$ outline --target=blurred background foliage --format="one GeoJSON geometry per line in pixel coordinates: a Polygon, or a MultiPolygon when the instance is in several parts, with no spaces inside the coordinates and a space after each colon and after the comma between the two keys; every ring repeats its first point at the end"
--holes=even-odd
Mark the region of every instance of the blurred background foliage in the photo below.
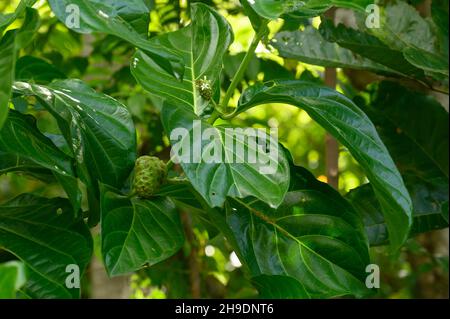
{"type": "MultiPolygon", "coordinates": [[[[168,160],[170,148],[160,121],[158,103],[137,84],[130,72],[129,65],[134,49],[129,43],[110,35],[82,35],[69,30],[51,13],[46,1],[39,0],[34,7],[38,9],[42,22],[37,34],[29,46],[21,52],[16,71],[18,81],[22,76],[30,78],[28,67],[33,64],[33,78],[36,83],[44,83],[50,78],[80,78],[96,90],[110,95],[124,103],[133,115],[138,134],[139,155],[150,154],[168,160]]],[[[257,292],[244,277],[239,260],[224,239],[193,219],[193,231],[187,230],[187,240],[184,247],[177,255],[153,267],[139,271],[130,277],[108,279],[102,267],[95,267],[101,261],[98,236],[96,238],[96,258],[84,280],[83,297],[124,298],[188,298],[193,297],[216,298],[248,298],[257,297],[257,292]]],[[[375,297],[386,298],[448,297],[448,257],[435,253],[437,247],[427,247],[423,238],[437,235],[432,233],[409,241],[400,254],[394,258],[388,256],[384,248],[371,248],[373,262],[380,265],[382,279],[380,289],[375,297]]],[[[253,109],[232,120],[238,125],[258,127],[279,127],[279,141],[290,150],[296,164],[308,168],[320,180],[326,182],[325,131],[302,110],[295,107],[280,106],[275,104],[253,109]]],[[[152,5],[150,31],[152,36],[175,30],[189,23],[189,2],[203,2],[214,7],[229,20],[236,38],[224,62],[223,91],[227,88],[253,36],[253,30],[248,19],[243,13],[238,0],[193,1],[151,0],[152,5]]],[[[240,90],[257,81],[285,78],[323,82],[324,68],[280,58],[270,46],[260,45],[257,50],[257,55],[252,61],[239,88],[240,90]]],[[[62,190],[55,186],[14,174],[0,175],[0,202],[6,201],[19,193],[32,192],[49,197],[63,195],[62,190]]],[[[345,148],[340,147],[339,162],[339,190],[343,194],[367,182],[364,173],[345,148]]],[[[352,98],[356,95],[369,96],[377,87],[376,83],[357,88],[351,73],[339,69],[337,89],[352,98]]],[[[38,118],[38,127],[50,136],[58,131],[56,124],[50,115],[39,111],[39,105],[25,110],[38,118]]],[[[310,25],[317,27],[320,23],[320,18],[302,21],[294,25],[278,21],[270,23],[271,35],[281,30],[295,30],[310,25]]],[[[0,13],[13,12],[19,0],[1,0],[0,13]]],[[[14,108],[26,108],[27,104],[15,98],[14,108]]],[[[12,258],[0,251],[0,263],[12,258]]],[[[10,29],[21,25],[20,19],[10,29]]],[[[417,0],[413,4],[420,6],[423,1],[417,0]]],[[[234,102],[240,97],[236,94],[234,102]]],[[[371,79],[364,79],[365,84],[371,79]]]]}

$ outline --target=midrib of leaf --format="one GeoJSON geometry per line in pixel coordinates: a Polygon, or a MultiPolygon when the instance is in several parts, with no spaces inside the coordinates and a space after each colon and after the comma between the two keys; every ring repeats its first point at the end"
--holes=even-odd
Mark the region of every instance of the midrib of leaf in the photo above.
{"type": "Polygon", "coordinates": [[[191,77],[192,91],[193,105],[194,113],[197,114],[198,108],[196,96],[195,91],[196,93],[196,80],[197,80],[195,75],[194,64],[193,44],[193,37],[191,32],[190,42],[191,46],[190,54],[191,66],[191,77]]]}
{"type": "MultiPolygon", "coordinates": [[[[346,270],[335,264],[330,261],[323,256],[319,254],[303,243],[297,238],[280,226],[274,221],[263,213],[257,210],[250,206],[246,203],[238,199],[234,199],[238,202],[243,206],[247,208],[253,215],[259,218],[265,222],[268,223],[274,227],[276,238],[279,238],[276,234],[277,230],[287,236],[292,240],[297,243],[303,248],[309,251],[313,254],[317,256],[325,262],[325,263],[330,265],[332,269],[336,267],[351,276],[356,280],[359,281],[359,280],[346,270]]],[[[322,283],[323,283],[309,268],[307,264],[300,249],[301,255],[305,265],[313,275],[315,279],[322,283]]],[[[279,254],[278,244],[276,245],[278,254],[279,254]]],[[[280,260],[283,265],[282,258],[280,260]]],[[[252,218],[252,225],[254,224],[252,218]]],[[[332,238],[338,241],[338,239],[332,238]]]]}
{"type": "MultiPolygon", "coordinates": [[[[68,257],[75,263],[77,262],[73,257],[64,252],[58,250],[40,241],[35,238],[31,239],[21,234],[3,227],[0,224],[0,229],[2,229],[8,233],[11,233],[28,241],[30,241],[47,248],[61,255],[68,257]]],[[[65,292],[67,296],[72,297],[67,292],[66,288],[60,283],[43,273],[42,273],[29,263],[24,261],[26,265],[38,274],[47,280],[59,287],[65,292]]],[[[61,230],[61,229],[52,226],[47,224],[38,223],[34,223],[29,221],[25,221],[30,224],[42,225],[56,229],[61,230]]],[[[25,222],[21,219],[14,218],[9,216],[8,216],[3,218],[15,220],[22,222],[25,222]]],[[[62,230],[67,231],[66,229],[62,229],[62,230]]],[[[51,204],[46,206],[52,206],[51,204]]],[[[4,248],[8,251],[10,250],[4,248]]],[[[13,254],[15,252],[10,252],[13,254]]]]}
{"type": "MultiPolygon", "coordinates": [[[[136,233],[136,237],[141,248],[141,249],[145,254],[146,259],[149,259],[150,257],[146,252],[143,246],[140,241],[138,234],[134,231],[135,225],[138,218],[142,225],[144,225],[143,229],[145,230],[149,237],[151,237],[153,242],[159,247],[161,252],[165,251],[163,247],[159,245],[158,241],[153,237],[151,233],[149,233],[147,228],[138,215],[136,207],[142,207],[146,212],[150,211],[150,208],[144,205],[138,203],[134,203],[130,202],[133,209],[133,215],[129,230],[126,237],[121,245],[121,249],[116,262],[110,273],[115,273],[116,269],[121,261],[124,250],[132,232],[136,233]]],[[[165,233],[170,234],[170,232],[166,229],[159,223],[157,219],[152,216],[154,221],[165,233]]],[[[148,203],[158,211],[161,211],[157,206],[152,203],[153,202],[148,201],[148,203]]],[[[112,233],[107,234],[111,235],[112,233]]]]}

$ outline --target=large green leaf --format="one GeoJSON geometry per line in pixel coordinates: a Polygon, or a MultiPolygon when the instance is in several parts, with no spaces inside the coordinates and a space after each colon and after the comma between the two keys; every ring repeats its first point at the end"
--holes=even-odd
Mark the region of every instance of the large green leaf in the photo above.
{"type": "MultiPolygon", "coordinates": [[[[226,207],[226,220],[233,233],[238,245],[241,256],[255,278],[258,287],[265,287],[264,291],[277,289],[278,283],[272,276],[282,276],[281,281],[287,291],[283,293],[283,297],[310,298],[328,298],[349,295],[361,297],[369,293],[364,283],[366,275],[365,269],[369,262],[368,247],[361,220],[351,206],[335,191],[325,184],[318,182],[306,169],[296,168],[292,176],[296,181],[282,205],[277,209],[272,209],[260,201],[250,198],[243,200],[230,199],[226,207]]],[[[275,293],[270,297],[277,297],[275,293]]]]}
{"type": "Polygon", "coordinates": [[[293,278],[288,276],[274,275],[262,275],[252,278],[252,284],[257,288],[259,293],[259,297],[263,299],[306,299],[310,298],[307,292],[300,282],[293,278]]]}
{"type": "MultiPolygon", "coordinates": [[[[306,63],[328,67],[347,68],[358,69],[387,74],[396,74],[394,70],[372,61],[352,52],[352,51],[342,47],[335,43],[328,42],[322,36],[316,28],[309,26],[302,31],[285,31],[278,33],[271,43],[278,51],[280,55],[285,58],[291,58],[306,63]]],[[[400,56],[403,57],[400,51],[400,56]]]]}
{"type": "Polygon", "coordinates": [[[29,173],[34,176],[47,178],[48,171],[52,172],[54,176],[61,184],[70,198],[75,213],[78,213],[81,205],[81,192],[78,187],[75,170],[73,164],[73,159],[64,153],[55,146],[52,141],[41,133],[36,126],[36,119],[29,115],[24,115],[16,111],[12,110],[3,128],[0,132],[0,155],[5,154],[0,165],[0,173],[14,171],[29,173]],[[17,162],[15,164],[11,162],[14,158],[17,162]]]}
{"type": "Polygon", "coordinates": [[[234,131],[232,127],[224,126],[213,126],[204,121],[200,121],[193,113],[187,110],[175,107],[167,103],[163,107],[163,123],[167,133],[179,128],[183,128],[182,135],[172,137],[171,143],[176,147],[187,144],[188,156],[184,157],[178,155],[177,159],[194,188],[199,192],[211,207],[222,207],[227,196],[243,198],[249,196],[254,196],[274,207],[281,204],[289,186],[289,166],[284,152],[273,137],[263,134],[269,147],[267,152],[258,144],[252,143],[250,134],[241,128],[234,131]],[[205,161],[206,156],[217,157],[217,160],[205,161]],[[257,154],[254,161],[249,160],[250,154],[257,154]],[[209,137],[204,137],[207,133],[209,137]]]}
{"type": "Polygon", "coordinates": [[[101,208],[102,226],[102,253],[107,271],[112,276],[133,272],[147,265],[153,265],[168,258],[174,254],[182,247],[184,240],[183,230],[179,215],[172,201],[167,198],[160,197],[149,200],[143,200],[136,198],[131,198],[119,194],[109,187],[102,187],[101,208]]]}
{"type": "Polygon", "coordinates": [[[44,181],[49,182],[54,181],[54,177],[51,170],[45,168],[37,164],[30,160],[21,157],[15,154],[4,152],[0,150],[0,175],[6,174],[12,172],[18,172],[22,174],[28,175],[44,181]]]}
{"type": "Polygon", "coordinates": [[[449,71],[448,57],[442,56],[435,54],[422,50],[414,48],[406,48],[403,52],[405,58],[408,62],[421,69],[432,76],[436,74],[444,75],[448,77],[449,71]]]}
{"type": "Polygon", "coordinates": [[[54,82],[46,86],[16,82],[15,89],[20,93],[27,95],[34,95],[38,97],[44,107],[57,119],[59,126],[77,162],[78,174],[84,181],[91,181],[95,187],[97,180],[120,189],[134,166],[136,155],[136,139],[134,125],[130,114],[124,105],[110,97],[96,92],[79,80],[65,80],[54,82]]]}
{"type": "Polygon", "coordinates": [[[333,6],[344,7],[360,10],[364,10],[367,6],[373,2],[369,0],[308,0],[303,1],[289,0],[258,0],[256,1],[251,1],[250,4],[257,13],[263,17],[272,20],[287,15],[287,16],[291,15],[295,16],[312,17],[317,16],[326,11],[333,6]]]}
{"type": "Polygon", "coordinates": [[[397,1],[394,3],[390,4],[383,8],[381,16],[382,20],[380,28],[374,28],[368,29],[384,42],[390,47],[401,51],[407,47],[418,48],[430,52],[435,52],[436,46],[435,47],[436,38],[433,33],[431,26],[425,19],[421,17],[418,11],[411,5],[406,2],[401,1],[397,1]]]}
{"type": "Polygon", "coordinates": [[[162,47],[182,53],[185,66],[185,75],[183,81],[178,81],[168,75],[143,51],[137,52],[133,60],[132,73],[140,84],[152,94],[171,102],[173,106],[186,108],[199,116],[203,114],[210,102],[201,97],[196,87],[196,81],[205,77],[209,80],[215,92],[219,92],[219,78],[222,67],[222,59],[233,38],[230,25],[223,17],[206,5],[196,3],[191,6],[192,23],[188,27],[150,39],[150,45],[156,47],[162,47]]]}
{"type": "Polygon", "coordinates": [[[393,156],[401,173],[419,176],[425,180],[449,179],[449,116],[445,109],[431,96],[411,90],[392,82],[382,82],[373,97],[369,106],[363,106],[364,110],[376,125],[380,135],[393,156]]]}
{"type": "Polygon", "coordinates": [[[49,0],[50,5],[57,18],[67,25],[66,20],[70,19],[74,13],[67,9],[77,6],[80,16],[80,28],[72,27],[73,30],[81,33],[100,32],[110,34],[121,38],[146,52],[159,67],[168,72],[180,78],[183,76],[184,69],[179,56],[175,50],[171,50],[165,47],[150,43],[146,37],[147,33],[145,29],[148,20],[149,12],[149,2],[145,0],[131,0],[133,1],[113,0],[104,1],[96,0],[49,0]]]}
{"type": "MultiPolygon", "coordinates": [[[[413,224],[409,235],[413,236],[434,230],[446,228],[449,226],[445,216],[448,212],[448,183],[439,187],[422,182],[420,179],[406,179],[407,185],[413,201],[413,224]]],[[[346,197],[360,214],[364,221],[367,235],[371,246],[385,245],[389,243],[389,238],[386,223],[379,204],[376,199],[370,184],[366,184],[351,191],[346,197]]]]}
{"type": "Polygon", "coordinates": [[[334,23],[330,20],[324,20],[320,26],[320,32],[326,40],[337,43],[341,47],[352,51],[352,52],[378,63],[407,76],[423,77],[423,72],[407,61],[404,56],[402,51],[391,48],[376,37],[368,33],[365,33],[343,25],[334,26],[334,23]]]}
{"type": "Polygon", "coordinates": [[[58,149],[54,144],[37,129],[35,118],[29,115],[24,115],[11,109],[11,113],[1,131],[0,140],[0,151],[17,154],[32,161],[37,164],[48,169],[53,170],[65,175],[74,175],[74,171],[71,158],[58,149]]]}
{"type": "Polygon", "coordinates": [[[71,289],[66,287],[66,280],[69,274],[66,270],[67,265],[77,265],[82,275],[90,260],[92,249],[92,239],[89,232],[82,219],[73,219],[72,208],[67,200],[58,198],[50,199],[38,197],[28,194],[24,194],[0,206],[0,246],[20,258],[27,267],[27,282],[21,290],[23,294],[33,298],[75,298],[80,296],[80,289],[75,288],[71,289]]]}
{"type": "MultiPolygon", "coordinates": [[[[389,82],[382,82],[370,105],[363,108],[375,124],[381,137],[391,154],[404,180],[413,202],[414,223],[412,228],[411,235],[434,229],[446,227],[445,217],[448,213],[448,199],[449,131],[448,114],[438,102],[429,96],[409,90],[397,84],[389,82]]],[[[353,192],[349,196],[365,217],[368,222],[369,237],[374,245],[387,242],[386,227],[378,206],[374,201],[370,186],[365,186],[353,192]]]]}
{"type": "Polygon", "coordinates": [[[26,279],[24,265],[20,262],[15,261],[11,261],[6,263],[0,264],[0,299],[11,299],[15,298],[17,290],[24,285],[26,279]]]}
{"type": "Polygon", "coordinates": [[[51,82],[56,79],[65,79],[66,77],[58,68],[53,65],[42,59],[31,56],[24,56],[19,58],[16,63],[15,77],[15,81],[32,82],[39,84],[46,84],[51,82]]]}
{"type": "Polygon", "coordinates": [[[391,237],[391,244],[393,249],[398,249],[407,238],[412,219],[412,205],[411,200],[400,175],[385,146],[379,137],[374,126],[367,116],[353,102],[334,90],[311,83],[299,81],[274,81],[269,83],[255,85],[244,92],[239,103],[237,113],[241,112],[258,105],[270,103],[284,103],[294,105],[303,109],[317,122],[321,125],[343,144],[364,169],[373,186],[378,199],[383,207],[383,213],[386,219],[391,237]]]}
{"type": "MultiPolygon", "coordinates": [[[[178,82],[164,73],[142,52],[137,53],[133,64],[132,71],[139,83],[151,93],[165,100],[162,109],[162,119],[166,132],[170,135],[175,129],[184,128],[188,134],[184,135],[180,140],[172,139],[172,144],[188,142],[191,137],[200,146],[199,155],[209,152],[212,144],[210,140],[200,141],[194,134],[194,121],[201,126],[199,133],[203,134],[208,128],[214,132],[214,139],[217,143],[223,159],[221,163],[205,163],[202,157],[199,161],[189,160],[182,161],[181,166],[194,187],[211,206],[222,206],[227,196],[236,197],[254,196],[266,201],[274,207],[280,204],[288,187],[289,179],[289,173],[286,160],[283,152],[277,152],[269,157],[273,161],[279,160],[278,169],[274,174],[263,176],[258,172],[263,165],[245,163],[236,163],[229,158],[227,163],[223,157],[226,152],[232,152],[224,143],[226,132],[224,127],[214,128],[209,124],[201,120],[200,116],[204,114],[210,102],[201,97],[196,87],[196,81],[205,77],[211,81],[211,85],[216,95],[220,92],[219,82],[223,56],[232,40],[231,28],[224,18],[208,7],[202,4],[193,4],[191,8],[192,24],[184,29],[155,38],[151,40],[157,44],[180,50],[184,53],[184,59],[186,67],[185,78],[182,82],[178,82]]],[[[249,147],[247,140],[243,143],[237,140],[245,137],[242,131],[233,140],[248,151],[249,147]]]]}
{"type": "Polygon", "coordinates": [[[14,79],[14,73],[16,58],[15,39],[16,31],[10,31],[0,40],[0,74],[2,74],[2,80],[0,83],[0,129],[2,128],[5,122],[8,115],[9,107],[9,102],[11,95],[12,90],[12,86],[14,79]]]}

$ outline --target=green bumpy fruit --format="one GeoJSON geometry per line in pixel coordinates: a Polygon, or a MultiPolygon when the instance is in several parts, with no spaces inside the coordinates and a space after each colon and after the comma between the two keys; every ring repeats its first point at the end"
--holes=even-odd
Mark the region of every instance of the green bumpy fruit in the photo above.
{"type": "Polygon", "coordinates": [[[161,186],[165,182],[167,175],[167,168],[165,163],[156,157],[147,156],[143,156],[138,158],[135,164],[135,173],[133,187],[134,191],[138,196],[142,198],[149,199],[157,193],[161,186]]]}

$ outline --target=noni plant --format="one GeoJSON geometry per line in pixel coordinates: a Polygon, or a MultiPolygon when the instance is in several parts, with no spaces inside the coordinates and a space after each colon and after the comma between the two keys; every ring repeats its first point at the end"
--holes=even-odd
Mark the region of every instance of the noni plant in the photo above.
{"type": "MultiPolygon", "coordinates": [[[[379,285],[371,283],[372,247],[384,245],[384,254],[398,257],[409,237],[448,226],[448,111],[443,107],[448,93],[448,1],[426,1],[427,11],[406,1],[258,0],[254,1],[70,0],[21,0],[0,5],[0,67],[0,176],[0,241],[0,297],[57,298],[78,298],[85,295],[86,271],[94,257],[101,260],[109,277],[133,274],[151,278],[153,287],[163,287],[170,297],[334,298],[344,296],[363,298],[375,295],[379,285]],[[299,158],[297,146],[283,132],[305,133],[309,119],[336,141],[363,181],[353,190],[332,188],[299,158]],[[298,126],[295,115],[276,126],[248,118],[268,107],[277,114],[298,114],[307,119],[298,126]],[[323,84],[324,73],[338,69],[337,85],[323,84]],[[239,272],[230,272],[225,253],[231,254],[239,272]],[[12,195],[1,185],[22,182],[12,195]],[[242,30],[236,19],[253,28],[235,35],[233,30],[242,30]],[[247,293],[236,288],[239,284],[248,288],[247,293]],[[190,282],[191,289],[182,288],[184,281],[190,282]],[[253,39],[242,42],[242,33],[253,39]],[[214,265],[203,256],[214,256],[214,265]],[[221,292],[224,286],[235,294],[221,292]]],[[[314,139],[300,147],[313,147],[314,139]]]]}

